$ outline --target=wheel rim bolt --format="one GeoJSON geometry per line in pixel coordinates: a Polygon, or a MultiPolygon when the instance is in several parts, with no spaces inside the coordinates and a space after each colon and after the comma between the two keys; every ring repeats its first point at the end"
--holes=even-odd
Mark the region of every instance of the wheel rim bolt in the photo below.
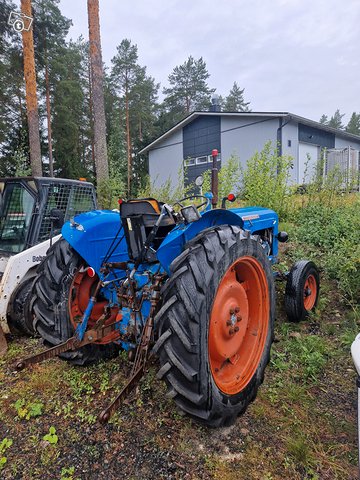
{"type": "Polygon", "coordinates": [[[237,325],[234,329],[235,332],[238,332],[239,331],[239,327],[237,325]]]}
{"type": "Polygon", "coordinates": [[[237,322],[240,322],[242,320],[242,316],[241,315],[237,315],[236,319],[237,317],[237,322]]]}
{"type": "Polygon", "coordinates": [[[226,323],[227,326],[231,326],[232,325],[232,321],[231,320],[227,320],[226,323]]]}
{"type": "Polygon", "coordinates": [[[232,315],[236,312],[235,311],[232,307],[230,310],[230,315],[232,315]]]}
{"type": "Polygon", "coordinates": [[[229,334],[232,335],[234,334],[234,329],[230,328],[232,329],[229,329],[229,334]]]}
{"type": "Polygon", "coordinates": [[[240,311],[240,307],[237,306],[235,309],[235,313],[239,313],[240,311]]]}

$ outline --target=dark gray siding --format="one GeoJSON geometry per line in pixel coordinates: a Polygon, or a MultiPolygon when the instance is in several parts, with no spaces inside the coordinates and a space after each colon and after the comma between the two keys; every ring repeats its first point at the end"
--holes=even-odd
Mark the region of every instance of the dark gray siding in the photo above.
{"type": "MultiPolygon", "coordinates": [[[[212,150],[216,149],[221,152],[220,116],[208,116],[203,117],[199,117],[183,128],[183,159],[193,158],[211,155],[212,150]]],[[[205,164],[197,164],[186,167],[185,178],[185,185],[193,184],[197,176],[202,174],[203,172],[211,167],[210,162],[205,164]]],[[[218,169],[221,165],[220,161],[218,163],[218,169]]]]}
{"type": "Polygon", "coordinates": [[[220,116],[206,116],[204,117],[199,117],[183,128],[183,155],[184,159],[191,157],[196,157],[206,155],[210,155],[213,149],[218,149],[219,153],[221,150],[220,121],[220,116]]]}
{"type": "Polygon", "coordinates": [[[299,141],[302,142],[318,145],[321,147],[331,148],[335,148],[335,134],[313,127],[299,123],[298,131],[299,133],[299,141]]]}

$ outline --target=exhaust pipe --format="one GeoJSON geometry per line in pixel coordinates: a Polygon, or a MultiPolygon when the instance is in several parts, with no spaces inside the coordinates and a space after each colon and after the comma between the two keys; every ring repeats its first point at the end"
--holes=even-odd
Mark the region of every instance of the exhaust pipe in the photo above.
{"type": "Polygon", "coordinates": [[[218,201],[218,172],[217,163],[218,151],[219,150],[216,149],[212,150],[212,156],[213,164],[212,162],[211,183],[211,188],[213,197],[212,200],[212,209],[216,208],[218,201]]]}

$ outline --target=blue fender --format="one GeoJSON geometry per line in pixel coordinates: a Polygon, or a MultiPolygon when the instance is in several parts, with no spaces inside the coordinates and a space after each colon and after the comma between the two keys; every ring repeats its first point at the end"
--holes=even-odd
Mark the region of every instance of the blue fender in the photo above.
{"type": "Polygon", "coordinates": [[[111,255],[111,261],[120,262],[129,260],[127,246],[123,229],[121,224],[119,212],[107,210],[97,210],[85,213],[76,216],[73,222],[69,222],[65,223],[62,229],[62,235],[87,263],[93,267],[99,275],[101,266],[108,253],[114,249],[114,251],[111,255]]]}
{"type": "Polygon", "coordinates": [[[266,229],[272,229],[274,234],[273,251],[270,260],[275,263],[278,251],[278,243],[276,237],[278,230],[278,215],[272,210],[260,207],[247,207],[245,208],[236,208],[227,210],[221,209],[217,209],[208,211],[203,214],[199,221],[186,225],[180,225],[174,228],[167,236],[162,243],[157,251],[157,257],[161,264],[168,274],[170,274],[170,264],[183,250],[186,244],[199,233],[208,228],[219,225],[236,225],[253,233],[266,229]]]}
{"type": "Polygon", "coordinates": [[[213,226],[227,224],[236,225],[243,227],[243,221],[240,216],[237,215],[230,210],[215,209],[205,212],[199,220],[188,225],[184,225],[182,224],[174,228],[166,237],[157,251],[157,256],[162,266],[167,272],[169,275],[170,271],[170,264],[183,250],[185,245],[193,238],[202,231],[213,226]]]}

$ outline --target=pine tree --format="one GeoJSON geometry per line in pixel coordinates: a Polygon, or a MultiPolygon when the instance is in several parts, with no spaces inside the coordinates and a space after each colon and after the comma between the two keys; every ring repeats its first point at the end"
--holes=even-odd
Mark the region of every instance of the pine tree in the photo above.
{"type": "Polygon", "coordinates": [[[320,119],[319,122],[320,123],[326,125],[328,125],[329,122],[328,117],[327,115],[323,114],[320,119]]]}
{"type": "Polygon", "coordinates": [[[358,135],[360,135],[360,114],[358,114],[355,112],[353,112],[351,117],[346,127],[346,131],[353,134],[358,135]]]}
{"type": "Polygon", "coordinates": [[[0,0],[0,176],[13,176],[16,172],[17,159],[22,159],[24,169],[29,168],[29,148],[28,127],[26,113],[24,78],[22,51],[21,36],[11,28],[7,24],[10,12],[16,10],[16,6],[9,0],[0,0]]]}
{"type": "Polygon", "coordinates": [[[244,97],[244,89],[240,89],[236,82],[234,82],[233,86],[229,94],[226,98],[224,107],[225,111],[234,112],[247,112],[251,111],[249,108],[250,102],[245,102],[244,97]]]}
{"type": "Polygon", "coordinates": [[[344,127],[342,123],[342,119],[344,116],[344,114],[341,114],[339,110],[338,108],[330,119],[328,123],[328,126],[338,129],[343,129],[344,127]]]}
{"type": "Polygon", "coordinates": [[[127,188],[128,198],[131,194],[132,162],[132,151],[130,125],[130,92],[134,87],[139,74],[140,67],[137,62],[138,60],[137,46],[132,44],[129,39],[124,39],[117,48],[117,53],[111,61],[113,65],[112,70],[112,75],[113,83],[117,92],[121,97],[123,102],[125,115],[126,133],[127,167],[127,188]]]}
{"type": "Polygon", "coordinates": [[[86,177],[88,172],[86,166],[83,161],[84,155],[84,143],[82,137],[82,131],[84,123],[84,111],[85,103],[83,85],[84,66],[82,62],[84,46],[81,39],[75,43],[71,42],[66,46],[58,57],[54,61],[52,67],[52,74],[54,78],[53,111],[54,168],[57,175],[67,178],[73,178],[86,177]]]}
{"type": "MultiPolygon", "coordinates": [[[[47,145],[49,164],[49,172],[50,176],[54,176],[53,163],[52,133],[51,92],[52,87],[51,74],[51,65],[54,59],[65,44],[65,40],[72,22],[62,15],[58,5],[60,0],[34,0],[33,8],[34,18],[34,32],[35,54],[39,84],[39,91],[45,98],[47,137],[48,145],[47,145]]],[[[40,115],[42,112],[42,105],[40,100],[40,115]]]]}
{"type": "Polygon", "coordinates": [[[175,123],[192,111],[197,110],[207,110],[211,102],[211,95],[216,90],[209,87],[207,82],[210,76],[207,70],[205,62],[201,56],[197,61],[191,56],[181,65],[174,68],[168,78],[170,86],[162,90],[166,96],[164,100],[164,104],[166,111],[172,113],[173,121],[175,123]]]}
{"type": "Polygon", "coordinates": [[[140,68],[134,87],[130,93],[130,124],[132,143],[132,147],[136,160],[133,165],[133,194],[137,190],[144,181],[147,174],[147,160],[138,156],[137,152],[146,145],[150,143],[156,136],[156,126],[155,128],[156,115],[158,110],[157,97],[159,86],[151,76],[146,76],[146,68],[140,68]]]}

